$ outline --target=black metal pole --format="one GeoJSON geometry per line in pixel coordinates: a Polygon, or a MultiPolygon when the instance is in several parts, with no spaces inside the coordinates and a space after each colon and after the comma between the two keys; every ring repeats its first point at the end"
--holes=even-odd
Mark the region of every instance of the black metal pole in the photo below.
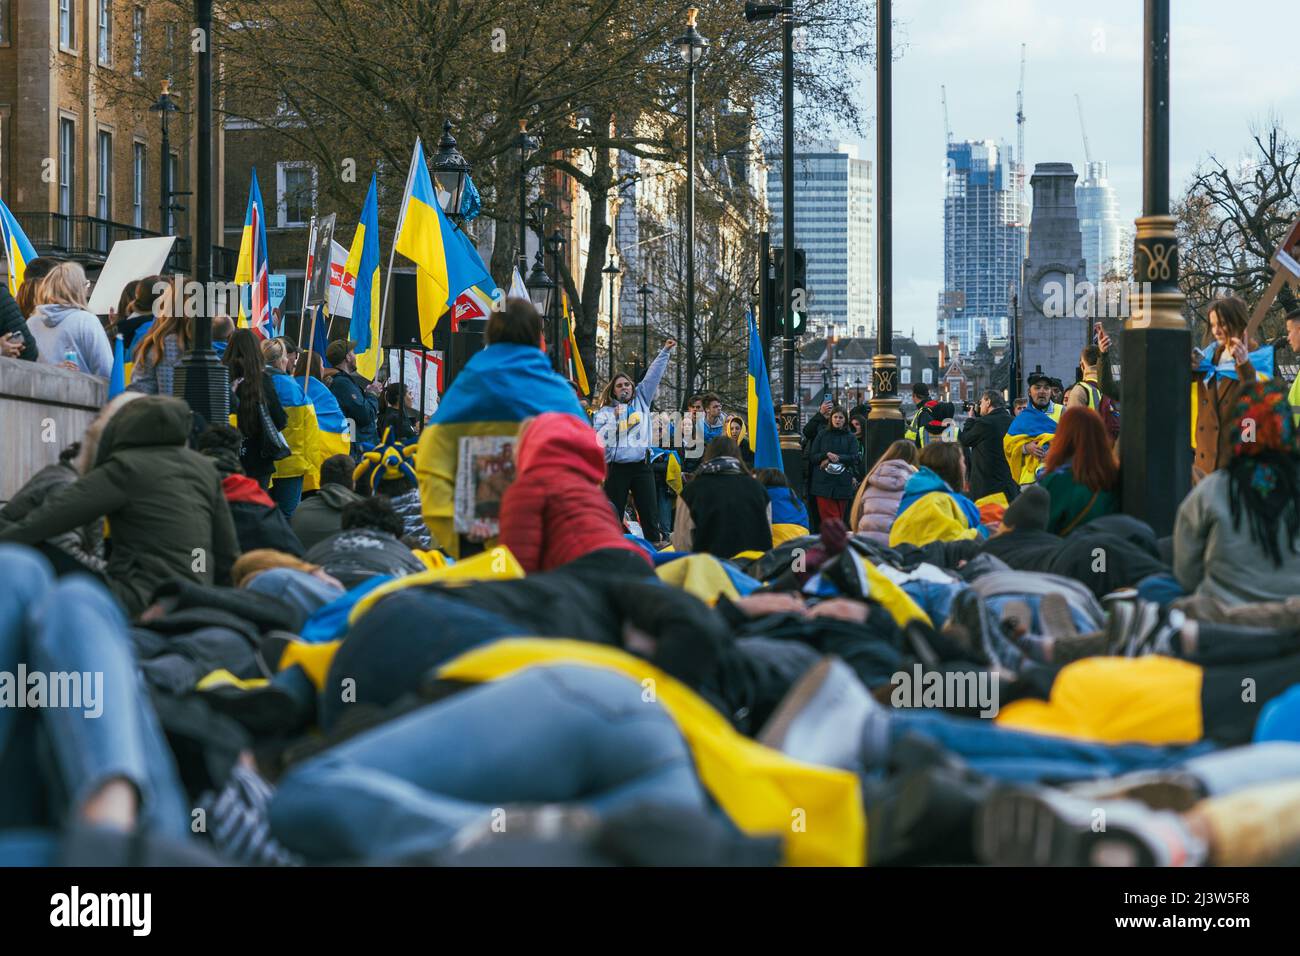
{"type": "Polygon", "coordinates": [[[876,15],[876,131],[877,135],[876,180],[877,302],[877,344],[873,364],[873,393],[865,445],[866,466],[870,467],[893,441],[903,437],[904,427],[898,393],[898,359],[893,353],[892,282],[892,13],[890,0],[878,0],[876,15]]]}
{"type": "Polygon", "coordinates": [[[170,219],[171,195],[170,170],[170,146],[167,110],[164,108],[161,112],[162,135],[161,140],[160,199],[160,235],[172,235],[170,219]]]}
{"type": "Polygon", "coordinates": [[[521,276],[526,276],[527,272],[526,243],[526,154],[528,143],[525,121],[520,120],[520,166],[519,189],[519,259],[521,276]]]}
{"type": "MultiPolygon", "coordinates": [[[[195,139],[197,146],[197,164],[195,189],[196,211],[196,232],[194,244],[194,275],[204,292],[204,302],[210,300],[212,255],[212,29],[212,0],[196,0],[196,24],[202,45],[199,51],[195,139]]],[[[175,371],[173,393],[185,399],[195,414],[208,423],[224,422],[228,419],[230,398],[228,371],[212,349],[212,317],[204,307],[194,318],[194,338],[192,346],[175,371]]]]}
{"type": "Polygon", "coordinates": [[[688,65],[687,192],[686,283],[687,287],[686,308],[686,348],[687,366],[686,370],[687,390],[694,392],[696,379],[695,334],[695,271],[694,267],[695,217],[694,178],[695,162],[695,67],[693,63],[688,65]]]}
{"type": "Polygon", "coordinates": [[[638,381],[643,378],[648,367],[647,355],[648,343],[647,311],[646,304],[646,294],[640,294],[641,304],[642,342],[641,356],[639,367],[638,381]]]}
{"type": "Polygon", "coordinates": [[[1141,289],[1120,338],[1122,366],[1120,381],[1123,418],[1120,440],[1122,510],[1147,522],[1161,536],[1172,533],[1178,507],[1190,488],[1192,476],[1190,425],[1191,370],[1187,358],[1191,349],[1191,335],[1183,316],[1185,300],[1178,285],[1179,261],[1174,217],[1169,214],[1170,9],[1169,0],[1145,0],[1144,116],[1143,121],[1143,215],[1137,220],[1134,247],[1134,277],[1141,289]]]}

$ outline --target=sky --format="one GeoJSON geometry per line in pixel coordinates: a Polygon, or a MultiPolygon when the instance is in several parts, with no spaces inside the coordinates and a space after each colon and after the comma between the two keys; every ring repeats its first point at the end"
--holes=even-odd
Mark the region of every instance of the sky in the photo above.
{"type": "MultiPolygon", "coordinates": [[[[1092,159],[1107,161],[1125,223],[1141,213],[1143,0],[1091,0],[1086,5],[1058,0],[893,0],[895,46],[903,48],[893,67],[894,329],[933,342],[936,305],[943,278],[944,121],[939,86],[946,85],[953,139],[995,139],[1016,147],[1015,117],[1021,43],[1026,43],[1025,132],[1027,164],[1066,161],[1084,173],[1084,151],[1074,96],[1081,95],[1092,159]]],[[[1293,64],[1295,38],[1300,27],[1300,7],[1284,0],[1172,0],[1171,61],[1171,194],[1182,194],[1197,166],[1213,154],[1229,166],[1238,163],[1251,145],[1251,129],[1275,117],[1300,138],[1300,89],[1293,64]]],[[[872,124],[863,138],[840,131],[842,141],[858,143],[861,157],[874,160],[874,69],[867,68],[859,87],[872,124]]]]}

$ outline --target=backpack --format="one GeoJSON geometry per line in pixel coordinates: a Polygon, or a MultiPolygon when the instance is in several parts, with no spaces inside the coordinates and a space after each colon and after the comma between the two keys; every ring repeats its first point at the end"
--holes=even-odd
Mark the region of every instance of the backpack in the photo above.
{"type": "Polygon", "coordinates": [[[1090,404],[1102,419],[1112,443],[1118,440],[1120,429],[1120,416],[1119,405],[1108,396],[1104,395],[1097,386],[1086,381],[1079,382],[1088,390],[1091,400],[1090,404]]]}

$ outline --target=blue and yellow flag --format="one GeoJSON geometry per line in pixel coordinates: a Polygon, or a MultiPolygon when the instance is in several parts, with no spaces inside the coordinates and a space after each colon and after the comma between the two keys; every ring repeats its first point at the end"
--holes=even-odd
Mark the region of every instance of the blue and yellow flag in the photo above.
{"type": "Polygon", "coordinates": [[[249,197],[234,280],[238,284],[251,286],[251,299],[249,311],[245,312],[242,296],[239,309],[238,326],[251,328],[261,339],[273,336],[269,298],[269,264],[265,222],[265,212],[255,167],[251,176],[249,197]]]}
{"type": "Polygon", "coordinates": [[[125,391],[126,385],[126,364],[125,360],[123,338],[122,334],[115,334],[114,339],[114,358],[108,386],[107,398],[111,399],[125,391]]]}
{"type": "Polygon", "coordinates": [[[753,443],[755,469],[767,468],[784,469],[775,419],[775,414],[761,338],[751,310],[747,317],[749,331],[747,429],[753,443]]]}
{"type": "Polygon", "coordinates": [[[1021,485],[1034,484],[1041,461],[1025,452],[1026,446],[1031,443],[1047,445],[1054,435],[1063,407],[1050,402],[1047,412],[1041,411],[1030,404],[1015,416],[1003,440],[1004,452],[1014,480],[1021,485]]]}
{"type": "Polygon", "coordinates": [[[372,173],[372,178],[345,267],[345,274],[355,275],[353,306],[349,337],[355,344],[357,373],[373,381],[380,364],[379,324],[380,320],[380,258],[376,176],[372,173]]]}
{"type": "Polygon", "coordinates": [[[16,296],[24,277],[27,264],[37,257],[36,251],[6,204],[0,200],[0,238],[4,243],[4,249],[8,264],[9,288],[12,295],[16,296]]]}
{"type": "Polygon", "coordinates": [[[347,420],[334,396],[326,385],[317,378],[309,376],[307,380],[307,396],[315,411],[318,439],[315,447],[314,468],[304,476],[304,491],[319,489],[319,477],[320,467],[326,459],[335,455],[349,455],[351,443],[347,420]]]}
{"type": "Polygon", "coordinates": [[[320,437],[314,406],[302,388],[300,380],[283,373],[273,373],[271,377],[278,398],[288,419],[283,434],[291,449],[291,455],[275,461],[275,477],[288,478],[308,475],[318,467],[320,437]]]}
{"type": "Polygon", "coordinates": [[[536,347],[499,342],[474,355],[456,377],[420,437],[416,465],[424,520],[433,536],[454,557],[459,557],[459,539],[454,529],[454,493],[461,437],[471,436],[511,436],[517,433],[521,420],[546,412],[563,412],[588,421],[568,382],[553,370],[548,356],[536,347]]]}
{"type": "Polygon", "coordinates": [[[565,370],[572,381],[579,385],[584,395],[590,395],[591,391],[576,339],[573,319],[565,296],[563,300],[563,310],[567,333],[567,338],[564,344],[565,360],[565,370]]]}

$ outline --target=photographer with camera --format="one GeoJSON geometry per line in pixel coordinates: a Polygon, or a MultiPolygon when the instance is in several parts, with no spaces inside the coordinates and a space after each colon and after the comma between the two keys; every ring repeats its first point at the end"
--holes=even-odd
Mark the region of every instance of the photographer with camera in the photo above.
{"type": "Polygon", "coordinates": [[[969,454],[970,469],[969,474],[970,494],[972,499],[976,500],[991,494],[1004,493],[1009,503],[1019,494],[1019,487],[1012,476],[1003,447],[1003,439],[1013,420],[1001,392],[990,389],[983,393],[978,404],[959,432],[959,442],[969,454]]]}

